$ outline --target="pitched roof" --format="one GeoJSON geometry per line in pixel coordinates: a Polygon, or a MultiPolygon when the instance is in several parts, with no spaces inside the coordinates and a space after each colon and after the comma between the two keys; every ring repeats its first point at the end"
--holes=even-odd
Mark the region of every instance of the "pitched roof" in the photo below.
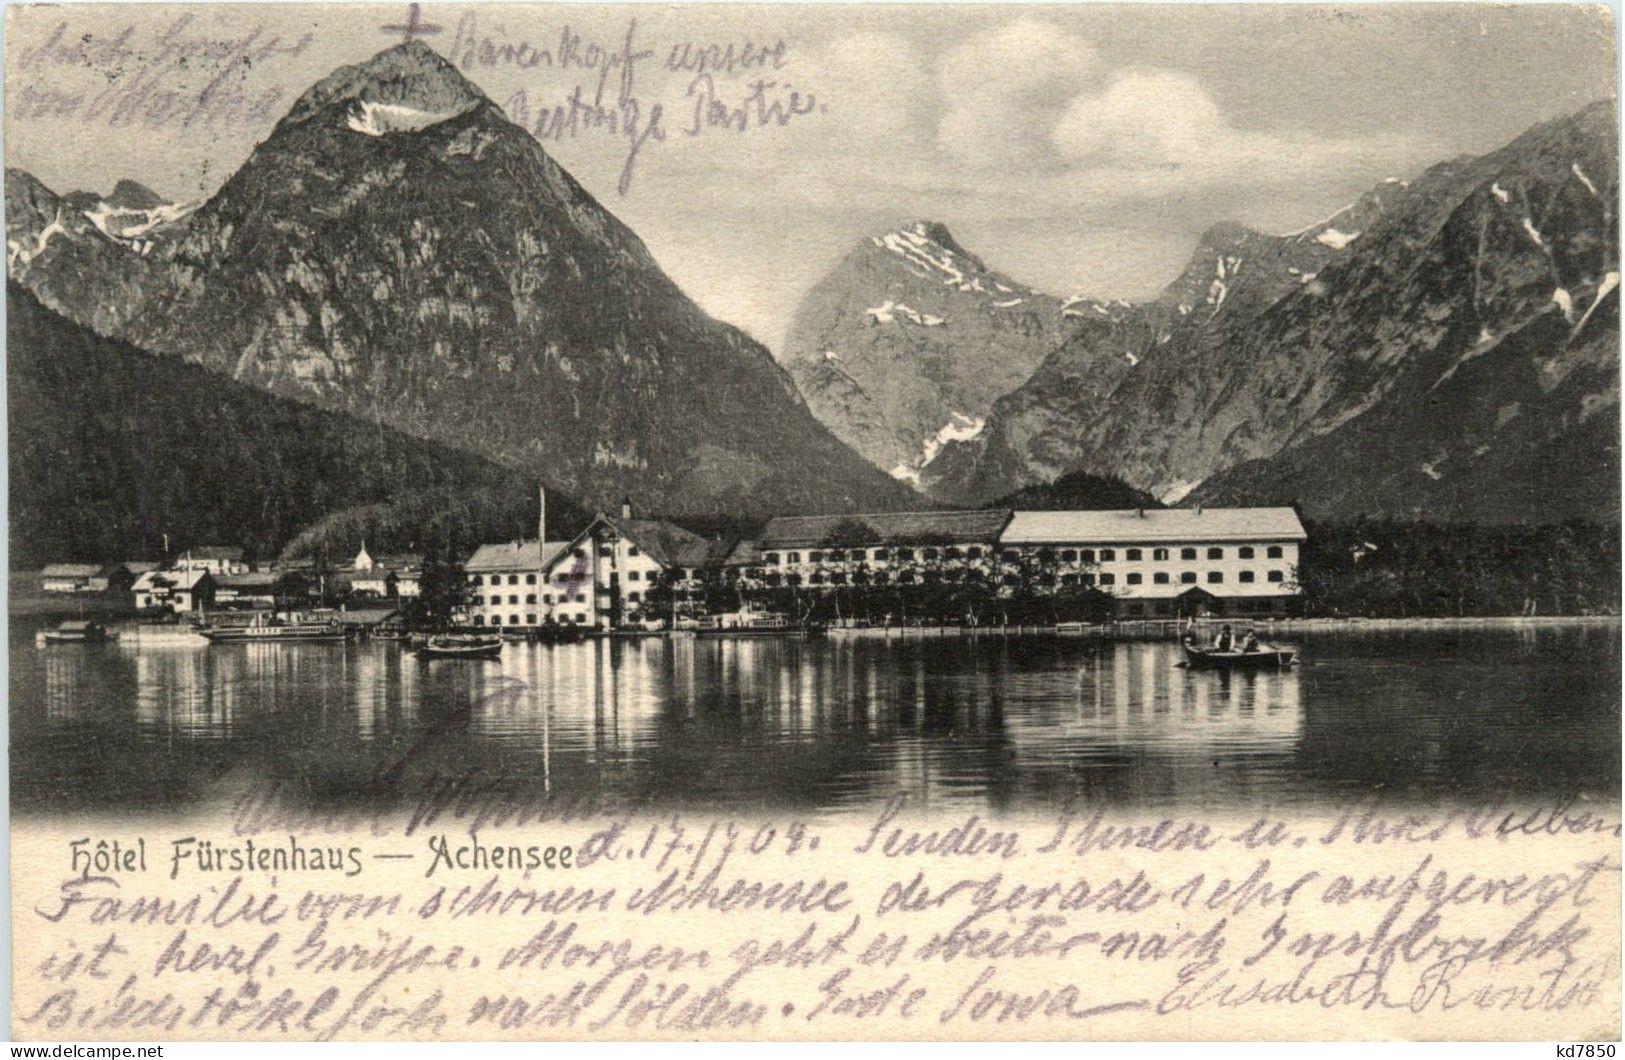
{"type": "Polygon", "coordinates": [[[245,551],[240,547],[230,546],[206,545],[194,547],[186,550],[184,555],[194,560],[221,560],[234,561],[241,560],[245,551]]]}
{"type": "Polygon", "coordinates": [[[338,614],[338,618],[341,623],[347,625],[375,625],[380,624],[400,614],[399,609],[385,608],[375,609],[347,609],[338,614]]]}
{"type": "Polygon", "coordinates": [[[667,567],[679,566],[698,567],[705,566],[711,553],[712,542],[678,525],[661,520],[630,519],[617,516],[601,515],[602,520],[623,536],[637,545],[646,555],[667,567]]]}
{"type": "Polygon", "coordinates": [[[237,574],[226,574],[216,577],[216,583],[223,588],[238,589],[271,588],[283,582],[284,574],[277,572],[249,572],[237,574]]]}
{"type": "Polygon", "coordinates": [[[181,570],[156,570],[145,572],[136,580],[132,588],[136,590],[149,590],[159,585],[189,589],[194,587],[205,578],[212,578],[208,571],[194,569],[181,570]]]}
{"type": "Polygon", "coordinates": [[[516,570],[532,571],[538,570],[554,559],[569,545],[569,541],[549,541],[539,551],[537,539],[523,540],[481,545],[464,564],[464,570],[469,573],[516,570]]]}
{"type": "Polygon", "coordinates": [[[48,565],[41,570],[40,574],[44,577],[91,577],[100,574],[104,568],[97,564],[86,564],[58,563],[48,565]]]}
{"type": "Polygon", "coordinates": [[[762,550],[817,547],[826,544],[898,544],[996,541],[1012,514],[1008,508],[976,511],[879,513],[875,514],[778,517],[769,522],[757,545],[762,550]],[[858,536],[839,533],[839,541],[830,536],[854,523],[861,524],[869,530],[868,540],[860,540],[858,536]]]}
{"type": "Polygon", "coordinates": [[[744,567],[761,565],[761,553],[756,540],[752,539],[742,539],[733,545],[722,562],[722,566],[737,567],[744,567]]]}
{"type": "Polygon", "coordinates": [[[1289,507],[1262,508],[1105,510],[1101,511],[1017,511],[999,540],[1006,544],[1116,543],[1195,542],[1237,540],[1303,540],[1307,536],[1296,513],[1289,507]]]}
{"type": "Polygon", "coordinates": [[[160,564],[154,561],[135,560],[122,562],[116,565],[123,568],[132,574],[138,575],[153,570],[159,569],[160,564]]]}

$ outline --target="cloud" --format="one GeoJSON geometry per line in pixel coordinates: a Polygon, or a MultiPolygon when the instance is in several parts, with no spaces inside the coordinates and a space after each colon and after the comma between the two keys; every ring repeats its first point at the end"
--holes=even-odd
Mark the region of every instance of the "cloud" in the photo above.
{"type": "Polygon", "coordinates": [[[936,79],[946,105],[938,125],[937,145],[947,156],[971,168],[993,169],[1048,160],[1044,134],[1065,101],[1099,78],[1099,61],[1094,46],[1080,35],[1065,33],[1038,19],[1021,18],[949,50],[939,60],[936,79]]]}
{"type": "Polygon", "coordinates": [[[1217,105],[1199,83],[1186,74],[1162,70],[1133,70],[1120,73],[1100,95],[1077,95],[1067,104],[1050,137],[1062,157],[1072,164],[1168,167],[1186,164],[1210,152],[1223,149],[1234,136],[1217,105]]]}

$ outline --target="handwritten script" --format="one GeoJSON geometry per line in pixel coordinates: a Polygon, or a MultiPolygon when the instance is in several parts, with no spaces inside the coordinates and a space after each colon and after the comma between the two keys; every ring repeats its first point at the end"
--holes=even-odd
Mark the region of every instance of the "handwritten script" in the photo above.
{"type": "Polygon", "coordinates": [[[973,813],[920,815],[902,798],[841,820],[538,813],[496,825],[477,808],[425,820],[423,808],[305,834],[278,834],[267,807],[176,833],[132,823],[113,838],[18,822],[16,1033],[23,1038],[342,1038],[1024,1036],[1201,1037],[1208,1026],[1229,1035],[1610,1038],[1619,1032],[1619,816],[1573,805],[1396,813],[1365,806],[1299,819],[1144,814],[1078,804],[1044,817],[1004,820],[973,813]]]}

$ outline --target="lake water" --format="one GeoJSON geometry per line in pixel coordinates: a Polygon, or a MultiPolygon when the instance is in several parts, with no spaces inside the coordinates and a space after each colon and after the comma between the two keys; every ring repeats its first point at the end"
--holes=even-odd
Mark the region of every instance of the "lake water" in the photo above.
{"type": "Polygon", "coordinates": [[[424,661],[390,643],[166,647],[38,647],[16,632],[11,647],[12,800],[15,811],[199,808],[271,776],[299,799],[326,806],[406,802],[432,778],[459,774],[521,799],[598,799],[611,804],[736,810],[789,808],[812,813],[875,803],[900,790],[933,808],[1000,812],[1060,804],[1076,794],[1111,805],[1309,807],[1367,798],[1431,802],[1577,793],[1614,802],[1620,785],[1620,631],[1617,625],[1398,633],[1308,632],[1279,638],[1304,654],[1301,668],[1248,675],[1185,671],[1169,642],[1100,643],[1057,637],[781,640],[640,639],[559,646],[508,644],[498,662],[424,661]]]}

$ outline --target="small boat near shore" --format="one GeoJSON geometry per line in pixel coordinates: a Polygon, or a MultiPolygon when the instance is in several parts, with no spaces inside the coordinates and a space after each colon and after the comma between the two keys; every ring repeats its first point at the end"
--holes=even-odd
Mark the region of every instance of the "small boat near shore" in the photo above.
{"type": "Polygon", "coordinates": [[[237,625],[210,624],[197,631],[213,643],[343,641],[349,634],[336,617],[321,618],[300,614],[281,615],[264,612],[256,614],[249,623],[237,625]]]}
{"type": "Polygon", "coordinates": [[[107,629],[100,623],[92,621],[77,620],[61,622],[56,628],[42,632],[39,636],[40,643],[47,645],[78,644],[99,644],[111,639],[107,629]]]}
{"type": "Polygon", "coordinates": [[[1183,648],[1187,667],[1191,669],[1226,670],[1243,670],[1283,668],[1293,665],[1297,653],[1291,650],[1221,651],[1214,649],[1199,648],[1186,644],[1183,648]]]}
{"type": "Polygon", "coordinates": [[[432,635],[417,651],[420,657],[428,658],[494,659],[500,656],[504,641],[500,635],[451,634],[432,635]]]}

